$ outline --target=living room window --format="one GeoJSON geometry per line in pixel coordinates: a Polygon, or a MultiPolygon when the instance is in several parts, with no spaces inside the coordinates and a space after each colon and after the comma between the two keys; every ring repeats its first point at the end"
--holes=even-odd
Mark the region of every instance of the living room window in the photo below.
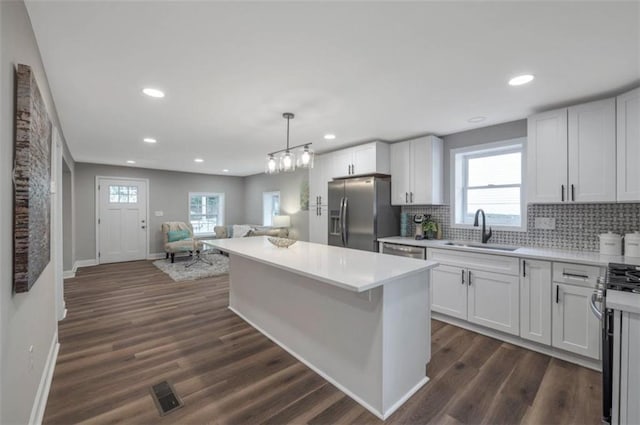
{"type": "Polygon", "coordinates": [[[194,235],[199,236],[211,235],[214,234],[214,226],[224,225],[224,193],[189,193],[189,219],[194,231],[194,235]]]}
{"type": "Polygon", "coordinates": [[[280,214],[280,191],[274,191],[270,192],[263,192],[263,226],[273,226],[273,217],[280,214]]]}
{"type": "Polygon", "coordinates": [[[476,210],[483,209],[486,215],[487,225],[495,229],[524,231],[526,227],[523,175],[524,153],[524,137],[491,144],[451,150],[452,190],[451,197],[453,206],[452,211],[452,227],[469,227],[473,225],[476,210]]]}

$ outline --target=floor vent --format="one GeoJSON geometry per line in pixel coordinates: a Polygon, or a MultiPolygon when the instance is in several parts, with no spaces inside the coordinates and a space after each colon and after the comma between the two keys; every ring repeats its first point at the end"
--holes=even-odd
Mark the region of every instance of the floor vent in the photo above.
{"type": "Polygon", "coordinates": [[[152,397],[161,416],[163,416],[183,406],[182,400],[177,396],[173,387],[167,380],[151,386],[151,391],[152,397]]]}

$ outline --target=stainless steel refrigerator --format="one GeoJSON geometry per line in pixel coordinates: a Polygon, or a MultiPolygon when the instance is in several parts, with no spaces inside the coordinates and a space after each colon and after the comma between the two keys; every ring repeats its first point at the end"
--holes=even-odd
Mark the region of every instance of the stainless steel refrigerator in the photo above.
{"type": "Polygon", "coordinates": [[[337,180],[328,183],[329,187],[329,217],[328,244],[331,245],[370,251],[378,251],[377,238],[399,235],[400,208],[391,206],[391,178],[371,176],[337,180]]]}

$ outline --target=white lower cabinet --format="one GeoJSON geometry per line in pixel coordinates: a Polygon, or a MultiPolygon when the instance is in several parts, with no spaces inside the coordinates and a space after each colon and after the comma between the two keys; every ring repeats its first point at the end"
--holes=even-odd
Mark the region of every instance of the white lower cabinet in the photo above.
{"type": "Polygon", "coordinates": [[[558,348],[595,359],[600,358],[600,321],[591,313],[589,305],[593,289],[592,287],[553,282],[552,322],[552,346],[558,348]]]}
{"type": "Polygon", "coordinates": [[[432,311],[448,315],[487,327],[516,335],[519,333],[519,280],[517,274],[517,259],[513,258],[479,254],[472,254],[428,249],[428,258],[438,261],[442,264],[432,271],[431,295],[432,303],[432,311]],[[509,275],[480,269],[483,262],[490,269],[510,270],[516,267],[513,274],[509,275]],[[458,260],[460,264],[446,263],[452,259],[458,260]],[[469,264],[477,264],[472,268],[463,266],[469,264]]]}
{"type": "Polygon", "coordinates": [[[432,311],[519,337],[526,340],[596,360],[600,358],[601,345],[600,322],[590,311],[590,300],[598,276],[603,275],[604,269],[594,266],[538,260],[520,259],[509,256],[473,253],[451,250],[428,248],[426,258],[440,262],[439,266],[432,270],[431,289],[432,311]]]}
{"type": "Polygon", "coordinates": [[[466,320],[467,318],[467,300],[466,269],[461,267],[451,266],[443,264],[432,270],[431,294],[432,310],[444,314],[466,320]]]}
{"type": "Polygon", "coordinates": [[[640,364],[638,360],[640,356],[640,314],[624,311],[615,311],[614,332],[613,389],[612,425],[623,424],[640,424],[640,364]]]}
{"type": "Polygon", "coordinates": [[[551,262],[534,260],[526,260],[522,259],[522,270],[520,280],[520,336],[525,339],[547,345],[551,345],[551,307],[552,279],[551,262]]]}
{"type": "Polygon", "coordinates": [[[519,277],[469,269],[467,278],[468,282],[467,305],[468,321],[474,323],[515,335],[519,334],[519,277]]]}

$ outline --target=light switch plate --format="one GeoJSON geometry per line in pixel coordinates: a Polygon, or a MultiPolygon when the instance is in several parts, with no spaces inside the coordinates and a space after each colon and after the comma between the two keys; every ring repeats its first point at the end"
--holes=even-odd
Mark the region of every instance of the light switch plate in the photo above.
{"type": "Polygon", "coordinates": [[[536,217],[535,220],[535,228],[538,229],[551,230],[555,230],[556,227],[555,218],[541,217],[536,217]]]}
{"type": "Polygon", "coordinates": [[[164,215],[163,211],[154,211],[154,215],[157,217],[162,217],[164,215]]]}

